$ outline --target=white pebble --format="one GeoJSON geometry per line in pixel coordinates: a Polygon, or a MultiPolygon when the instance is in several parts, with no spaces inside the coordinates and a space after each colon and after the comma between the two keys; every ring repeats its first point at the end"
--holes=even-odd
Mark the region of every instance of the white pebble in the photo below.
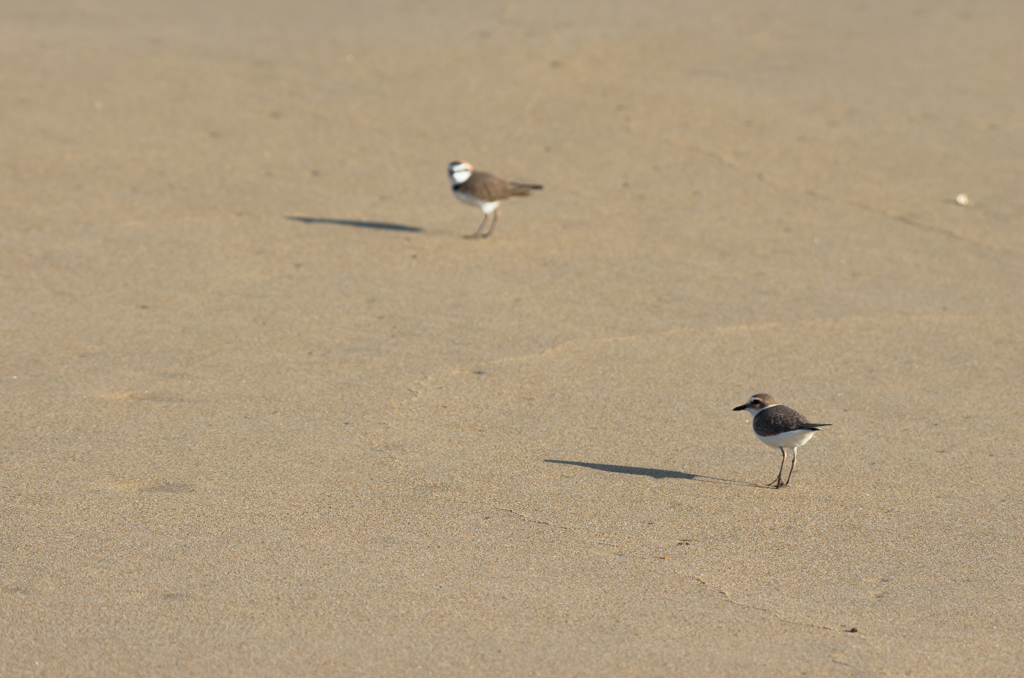
{"type": "Polygon", "coordinates": [[[964,206],[968,205],[970,201],[966,193],[961,193],[956,196],[956,202],[961,205],[964,206]]]}

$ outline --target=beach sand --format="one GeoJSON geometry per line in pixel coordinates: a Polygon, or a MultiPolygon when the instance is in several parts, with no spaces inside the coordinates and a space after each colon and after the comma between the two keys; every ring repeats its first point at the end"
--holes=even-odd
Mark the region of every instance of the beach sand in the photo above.
{"type": "Polygon", "coordinates": [[[0,667],[2,676],[171,675],[236,676],[1020,675],[1024,670],[1024,523],[1021,384],[1024,380],[1024,96],[1020,2],[941,3],[693,2],[174,2],[6,0],[0,9],[0,667]],[[754,393],[767,391],[813,420],[833,423],[802,449],[791,487],[769,490],[781,455],[753,437],[749,415],[731,411],[754,393]],[[451,198],[444,166],[454,159],[545,189],[506,204],[493,238],[467,241],[482,216],[451,198]]]}

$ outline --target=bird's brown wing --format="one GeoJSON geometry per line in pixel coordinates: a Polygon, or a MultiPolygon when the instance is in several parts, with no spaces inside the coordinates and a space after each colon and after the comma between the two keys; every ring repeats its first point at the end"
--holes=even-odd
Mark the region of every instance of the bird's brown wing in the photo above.
{"type": "Polygon", "coordinates": [[[801,430],[816,430],[821,426],[826,426],[830,424],[812,424],[804,416],[792,409],[783,405],[778,405],[764,410],[758,413],[754,420],[753,425],[756,434],[766,436],[774,433],[801,430]]]}
{"type": "Polygon", "coordinates": [[[486,172],[475,171],[465,183],[464,190],[482,200],[487,202],[500,201],[515,196],[522,196],[529,195],[531,189],[539,188],[541,187],[510,182],[486,172]]]}

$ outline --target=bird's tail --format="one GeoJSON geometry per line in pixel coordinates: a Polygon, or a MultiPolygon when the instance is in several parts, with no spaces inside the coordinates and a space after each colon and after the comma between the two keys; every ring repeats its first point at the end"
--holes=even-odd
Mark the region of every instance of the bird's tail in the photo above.
{"type": "Polygon", "coordinates": [[[517,196],[528,196],[532,190],[539,190],[543,189],[543,185],[534,185],[518,183],[513,183],[512,195],[517,196]]]}

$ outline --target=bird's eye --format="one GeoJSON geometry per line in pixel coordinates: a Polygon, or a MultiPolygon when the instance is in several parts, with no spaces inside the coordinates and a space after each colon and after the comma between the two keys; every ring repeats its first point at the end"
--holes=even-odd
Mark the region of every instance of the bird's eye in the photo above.
{"type": "Polygon", "coordinates": [[[757,399],[753,399],[750,404],[753,405],[760,405],[761,403],[761,401],[757,399]]]}

